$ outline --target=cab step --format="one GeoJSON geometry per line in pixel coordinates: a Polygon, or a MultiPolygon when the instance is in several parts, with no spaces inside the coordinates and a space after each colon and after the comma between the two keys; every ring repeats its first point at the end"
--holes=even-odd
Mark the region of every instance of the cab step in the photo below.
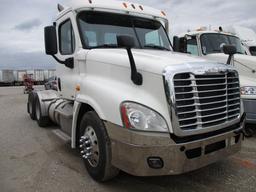
{"type": "Polygon", "coordinates": [[[70,142],[71,141],[71,137],[60,129],[56,129],[52,130],[53,133],[61,139],[65,141],[66,142],[70,142]]]}

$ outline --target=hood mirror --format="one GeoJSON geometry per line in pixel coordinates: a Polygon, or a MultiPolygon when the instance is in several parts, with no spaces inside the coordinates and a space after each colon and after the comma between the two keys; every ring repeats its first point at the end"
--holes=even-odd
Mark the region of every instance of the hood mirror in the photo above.
{"type": "Polygon", "coordinates": [[[121,36],[117,36],[117,41],[118,47],[124,48],[128,51],[127,52],[129,59],[131,70],[131,80],[132,80],[134,84],[138,85],[142,85],[143,81],[143,77],[142,77],[141,73],[137,72],[137,70],[133,55],[131,49],[132,48],[135,46],[134,38],[130,36],[124,35],[119,35],[121,36]]]}
{"type": "Polygon", "coordinates": [[[180,50],[180,40],[178,36],[174,36],[173,39],[173,51],[175,52],[179,52],[180,50]]]}
{"type": "Polygon", "coordinates": [[[237,50],[235,46],[233,45],[223,45],[223,50],[224,54],[229,55],[227,62],[227,64],[231,64],[232,57],[237,53],[237,50]]]}

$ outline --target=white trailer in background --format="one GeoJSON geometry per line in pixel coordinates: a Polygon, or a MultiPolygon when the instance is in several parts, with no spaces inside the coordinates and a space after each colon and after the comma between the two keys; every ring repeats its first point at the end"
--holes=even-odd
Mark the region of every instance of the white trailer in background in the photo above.
{"type": "Polygon", "coordinates": [[[44,80],[46,81],[50,78],[54,76],[55,76],[55,71],[57,70],[51,69],[47,70],[44,70],[44,80]]]}
{"type": "Polygon", "coordinates": [[[14,77],[13,70],[1,70],[0,77],[0,85],[12,85],[14,81],[14,77]]]}
{"type": "Polygon", "coordinates": [[[24,75],[28,74],[27,73],[27,71],[25,70],[17,70],[17,74],[16,79],[17,79],[15,83],[17,85],[23,85],[24,75]]]}
{"type": "Polygon", "coordinates": [[[18,86],[23,85],[23,78],[25,74],[31,74],[35,84],[44,84],[50,77],[55,76],[55,69],[47,69],[45,70],[41,69],[23,70],[11,70],[3,69],[5,70],[0,70],[0,86],[3,85],[14,85],[18,86]]]}
{"type": "Polygon", "coordinates": [[[44,70],[35,70],[33,78],[36,84],[43,84],[45,79],[44,78],[44,70]]]}

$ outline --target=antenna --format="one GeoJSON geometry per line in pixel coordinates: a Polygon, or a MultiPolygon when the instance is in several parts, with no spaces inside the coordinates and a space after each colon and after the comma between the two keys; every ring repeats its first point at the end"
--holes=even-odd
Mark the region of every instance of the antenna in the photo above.
{"type": "Polygon", "coordinates": [[[58,4],[57,7],[59,12],[63,11],[64,10],[64,6],[63,6],[60,4],[58,4]]]}

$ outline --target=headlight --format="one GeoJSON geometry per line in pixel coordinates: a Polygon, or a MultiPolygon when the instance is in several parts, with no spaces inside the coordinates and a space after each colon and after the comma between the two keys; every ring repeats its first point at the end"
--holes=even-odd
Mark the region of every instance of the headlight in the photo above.
{"type": "Polygon", "coordinates": [[[240,89],[241,95],[256,95],[256,87],[251,87],[247,86],[249,87],[241,87],[240,89]]]}
{"type": "Polygon", "coordinates": [[[162,116],[155,111],[139,104],[134,103],[130,102],[125,102],[121,104],[121,114],[124,126],[127,128],[129,128],[143,131],[164,132],[168,132],[168,127],[166,122],[162,116]]]}

